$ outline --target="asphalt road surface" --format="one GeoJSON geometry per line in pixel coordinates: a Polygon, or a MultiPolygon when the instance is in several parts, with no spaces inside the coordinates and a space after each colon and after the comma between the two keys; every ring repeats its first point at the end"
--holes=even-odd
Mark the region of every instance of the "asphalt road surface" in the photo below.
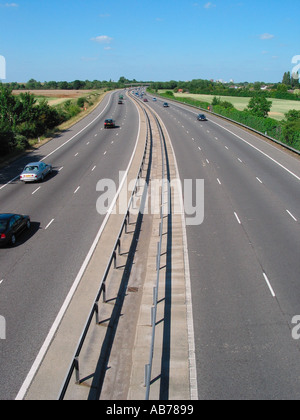
{"type": "Polygon", "coordinates": [[[97,212],[96,203],[100,195],[96,190],[97,181],[104,179],[112,179],[119,188],[119,171],[125,171],[127,167],[135,146],[139,127],[139,116],[135,105],[126,98],[122,104],[118,104],[118,92],[108,94],[98,107],[86,118],[30,155],[15,162],[8,167],[0,170],[0,213],[12,212],[30,215],[32,227],[24,236],[20,237],[16,246],[0,249],[0,314],[6,320],[6,340],[0,340],[0,399],[14,399],[31,367],[40,348],[43,343],[98,232],[104,217],[97,212]],[[40,183],[24,184],[14,178],[20,173],[26,163],[41,159],[53,165],[53,174],[40,183]],[[116,122],[116,128],[104,129],[104,118],[113,118],[116,122]]]}
{"type": "MultiPolygon", "coordinates": [[[[300,365],[299,340],[294,340],[292,318],[300,313],[300,230],[300,171],[299,158],[225,121],[209,116],[206,122],[196,121],[197,110],[171,103],[169,108],[164,108],[162,99],[154,103],[149,95],[148,104],[158,112],[169,133],[174,149],[181,179],[204,179],[205,192],[204,197],[205,212],[203,222],[186,228],[190,266],[199,399],[300,399],[300,365]]],[[[108,96],[88,118],[77,124],[66,133],[39,149],[34,158],[54,164],[54,173],[41,184],[22,185],[18,180],[9,183],[33,157],[27,157],[0,171],[0,212],[12,211],[31,214],[32,230],[21,239],[15,247],[0,249],[0,315],[4,316],[7,324],[7,340],[0,340],[0,399],[14,399],[38,352],[73,282],[103,220],[96,210],[97,193],[96,184],[102,178],[114,179],[118,185],[119,170],[125,170],[133,150],[138,130],[138,115],[135,105],[127,98],[122,106],[117,104],[118,93],[108,96]],[[119,128],[103,131],[103,122],[106,117],[114,117],[119,128]]],[[[193,202],[199,198],[194,189],[193,202]]],[[[192,197],[184,196],[184,202],[190,201],[192,197]]]]}
{"type": "MultiPolygon", "coordinates": [[[[187,226],[187,237],[190,266],[199,399],[300,399],[300,364],[299,341],[294,339],[292,318],[300,313],[300,160],[289,153],[228,122],[209,115],[206,122],[197,121],[197,110],[170,102],[167,108],[162,107],[164,100],[153,101],[148,95],[149,105],[158,112],[165,124],[174,147],[181,179],[204,179],[205,190],[204,199],[205,214],[203,223],[195,226],[187,226]]],[[[195,190],[192,198],[195,206],[197,198],[195,190]]]]}

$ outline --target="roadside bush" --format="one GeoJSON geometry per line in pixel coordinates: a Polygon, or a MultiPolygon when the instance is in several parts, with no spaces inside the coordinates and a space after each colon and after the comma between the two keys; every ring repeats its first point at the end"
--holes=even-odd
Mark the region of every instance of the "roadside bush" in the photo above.
{"type": "Polygon", "coordinates": [[[29,143],[26,137],[22,135],[18,134],[17,134],[14,139],[14,148],[21,151],[26,149],[29,145],[29,143]]]}
{"type": "Polygon", "coordinates": [[[250,127],[264,134],[266,133],[270,136],[278,140],[280,139],[281,135],[281,131],[282,125],[280,122],[270,118],[260,117],[254,115],[247,111],[240,111],[233,108],[225,108],[218,105],[213,108],[214,112],[250,127]]]}
{"type": "Polygon", "coordinates": [[[282,132],[283,141],[285,142],[292,147],[296,148],[296,149],[300,150],[300,111],[294,110],[290,110],[289,112],[285,114],[285,119],[282,132]]]}
{"type": "Polygon", "coordinates": [[[74,117],[79,114],[81,110],[78,105],[73,102],[74,101],[68,100],[64,103],[63,107],[67,117],[67,119],[74,117]]]}
{"type": "Polygon", "coordinates": [[[77,106],[81,108],[83,108],[85,103],[85,98],[81,97],[79,98],[78,98],[77,102],[77,106]]]}
{"type": "Polygon", "coordinates": [[[227,101],[222,101],[220,97],[219,98],[215,97],[214,97],[212,101],[212,104],[213,106],[218,105],[224,108],[231,109],[229,108],[234,108],[234,106],[231,102],[227,101]]]}
{"type": "Polygon", "coordinates": [[[9,125],[5,123],[0,121],[0,156],[3,156],[10,152],[13,147],[14,138],[14,134],[12,130],[10,129],[9,125]]]}
{"type": "Polygon", "coordinates": [[[171,91],[166,91],[165,94],[165,96],[172,98],[174,98],[174,93],[171,91]]]}
{"type": "MultiPolygon", "coordinates": [[[[204,102],[187,97],[181,97],[173,98],[180,102],[194,106],[207,109],[210,105],[208,102],[204,102]]],[[[160,94],[160,96],[168,98],[168,97],[165,92],[164,94],[160,94]]]]}
{"type": "Polygon", "coordinates": [[[38,136],[39,135],[37,127],[37,124],[33,122],[28,122],[27,121],[20,123],[16,128],[15,133],[16,135],[20,135],[25,137],[29,139],[29,138],[33,138],[38,136]]]}

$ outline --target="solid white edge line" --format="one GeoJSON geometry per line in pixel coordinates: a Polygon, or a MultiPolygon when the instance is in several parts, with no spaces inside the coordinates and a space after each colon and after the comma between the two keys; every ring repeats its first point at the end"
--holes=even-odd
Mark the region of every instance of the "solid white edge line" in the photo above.
{"type": "Polygon", "coordinates": [[[68,140],[57,148],[47,155],[42,159],[40,160],[42,161],[46,160],[46,159],[57,151],[61,148],[67,144],[84,131],[98,119],[99,119],[106,110],[109,105],[111,101],[112,95],[110,95],[109,100],[107,104],[103,110],[88,124],[87,125],[68,140]]]}
{"type": "Polygon", "coordinates": [[[257,147],[253,145],[252,144],[233,132],[219,124],[214,121],[210,120],[213,123],[218,126],[227,131],[231,134],[238,138],[263,155],[269,159],[282,168],[289,173],[294,177],[300,181],[300,177],[298,176],[290,170],[276,160],[266,153],[261,150],[257,147]]]}
{"type": "Polygon", "coordinates": [[[139,125],[136,143],[130,160],[118,190],[108,211],[102,224],[90,249],[81,267],[69,292],[53,324],[37,356],[19,391],[15,399],[16,400],[23,400],[40,365],[41,364],[61,322],[66,311],[79,284],[95,250],[100,238],[105,227],[126,179],[138,145],[141,127],[140,115],[138,111],[139,119],[139,125]]]}
{"type": "MultiPolygon", "coordinates": [[[[290,170],[273,158],[266,153],[261,150],[257,147],[253,145],[252,144],[230,130],[226,128],[220,124],[212,120],[209,121],[216,125],[217,125],[221,128],[227,131],[231,134],[238,138],[248,145],[256,150],[272,161],[283,169],[289,173],[294,177],[300,181],[300,177],[298,176],[290,170]]],[[[186,110],[186,108],[182,107],[179,106],[181,105],[176,104],[177,107],[182,108],[186,110]]],[[[227,148],[229,147],[225,146],[226,149],[229,149],[227,148]]],[[[255,133],[252,134],[255,135],[255,133]]]]}

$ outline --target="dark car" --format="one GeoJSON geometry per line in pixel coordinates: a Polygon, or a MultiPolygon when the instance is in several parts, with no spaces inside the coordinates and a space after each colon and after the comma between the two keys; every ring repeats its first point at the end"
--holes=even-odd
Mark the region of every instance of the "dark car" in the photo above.
{"type": "Polygon", "coordinates": [[[163,105],[163,107],[169,107],[169,105],[166,101],[163,105]]]}
{"type": "Polygon", "coordinates": [[[106,119],[104,123],[104,128],[114,128],[115,126],[115,121],[112,119],[106,119]]]}
{"type": "Polygon", "coordinates": [[[0,214],[0,245],[15,245],[17,236],[25,230],[30,228],[30,217],[26,215],[22,215],[9,213],[0,214]]]}
{"type": "Polygon", "coordinates": [[[207,119],[205,115],[204,114],[200,114],[197,116],[197,120],[202,121],[207,121],[207,119]]]}

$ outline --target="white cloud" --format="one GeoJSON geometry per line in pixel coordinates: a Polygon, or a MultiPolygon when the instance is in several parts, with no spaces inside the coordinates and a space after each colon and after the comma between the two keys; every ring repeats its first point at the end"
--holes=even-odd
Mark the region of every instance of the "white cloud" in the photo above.
{"type": "Polygon", "coordinates": [[[96,36],[98,37],[91,38],[91,40],[101,44],[108,44],[112,42],[113,40],[114,39],[110,37],[105,35],[100,35],[102,36],[96,36]]]}
{"type": "Polygon", "coordinates": [[[1,3],[0,6],[1,7],[9,8],[12,7],[18,7],[18,4],[14,3],[4,3],[6,4],[1,3]]]}
{"type": "Polygon", "coordinates": [[[208,9],[216,7],[216,5],[210,2],[209,2],[205,4],[204,7],[204,8],[208,9]]]}
{"type": "Polygon", "coordinates": [[[269,40],[274,38],[275,36],[271,34],[267,33],[263,33],[265,34],[261,34],[260,37],[261,40],[269,40]]]}

